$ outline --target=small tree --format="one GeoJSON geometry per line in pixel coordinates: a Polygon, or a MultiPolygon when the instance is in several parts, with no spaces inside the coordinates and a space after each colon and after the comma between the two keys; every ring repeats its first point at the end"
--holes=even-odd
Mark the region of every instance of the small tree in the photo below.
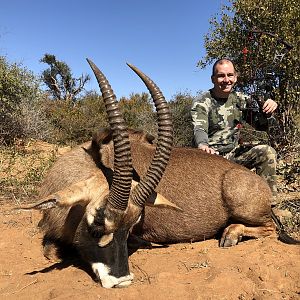
{"type": "Polygon", "coordinates": [[[82,75],[78,78],[74,78],[71,72],[70,68],[65,62],[57,60],[55,56],[50,54],[45,54],[43,58],[40,61],[49,65],[49,68],[43,71],[42,75],[42,79],[45,84],[48,88],[49,92],[55,100],[65,100],[66,102],[74,104],[78,96],[84,89],[85,84],[90,80],[90,75],[82,75]]]}

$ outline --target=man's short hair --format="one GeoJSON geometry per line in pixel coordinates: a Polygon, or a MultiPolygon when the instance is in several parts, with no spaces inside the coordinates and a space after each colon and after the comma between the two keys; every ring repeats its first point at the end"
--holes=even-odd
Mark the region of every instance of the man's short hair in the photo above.
{"type": "Polygon", "coordinates": [[[229,62],[233,64],[234,67],[234,65],[233,61],[227,58],[220,58],[222,59],[218,59],[213,65],[212,70],[212,76],[214,76],[216,71],[216,66],[220,64],[227,63],[229,62]]]}

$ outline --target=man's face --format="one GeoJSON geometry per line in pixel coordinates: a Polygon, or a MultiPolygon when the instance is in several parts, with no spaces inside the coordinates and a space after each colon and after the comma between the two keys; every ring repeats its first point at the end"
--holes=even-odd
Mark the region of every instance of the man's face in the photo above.
{"type": "Polygon", "coordinates": [[[214,85],[213,91],[217,97],[224,97],[224,98],[228,96],[237,80],[237,76],[232,63],[230,62],[224,62],[221,64],[217,64],[215,69],[215,73],[211,78],[214,85]]]}

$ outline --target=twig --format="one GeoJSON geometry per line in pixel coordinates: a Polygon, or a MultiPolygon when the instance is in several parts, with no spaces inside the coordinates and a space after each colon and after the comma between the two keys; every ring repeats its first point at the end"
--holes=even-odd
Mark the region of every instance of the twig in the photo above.
{"type": "Polygon", "coordinates": [[[144,276],[148,282],[150,284],[151,284],[150,277],[146,272],[139,267],[139,266],[132,263],[133,267],[138,269],[144,276]]]}
{"type": "Polygon", "coordinates": [[[266,291],[272,293],[272,292],[275,293],[281,293],[281,291],[278,291],[266,289],[257,289],[260,291],[266,291]]]}
{"type": "Polygon", "coordinates": [[[181,261],[181,262],[189,273],[190,270],[186,264],[185,262],[181,261]]]}
{"type": "Polygon", "coordinates": [[[20,205],[20,202],[16,197],[14,193],[12,193],[12,196],[17,205],[20,205]]]}
{"type": "Polygon", "coordinates": [[[38,282],[38,279],[35,279],[35,280],[26,285],[18,290],[10,293],[5,293],[8,294],[14,294],[18,293],[23,290],[32,285],[38,282]]]}

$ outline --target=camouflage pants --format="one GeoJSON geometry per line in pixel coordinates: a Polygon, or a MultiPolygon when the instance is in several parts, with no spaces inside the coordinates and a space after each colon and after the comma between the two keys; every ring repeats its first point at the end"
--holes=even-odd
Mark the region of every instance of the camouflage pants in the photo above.
{"type": "Polygon", "coordinates": [[[248,149],[244,149],[240,146],[236,148],[232,151],[224,156],[226,158],[239,164],[251,169],[255,168],[257,174],[264,178],[267,182],[271,189],[274,197],[277,193],[276,176],[276,166],[277,162],[276,155],[276,151],[271,147],[267,145],[258,145],[248,149]]]}

